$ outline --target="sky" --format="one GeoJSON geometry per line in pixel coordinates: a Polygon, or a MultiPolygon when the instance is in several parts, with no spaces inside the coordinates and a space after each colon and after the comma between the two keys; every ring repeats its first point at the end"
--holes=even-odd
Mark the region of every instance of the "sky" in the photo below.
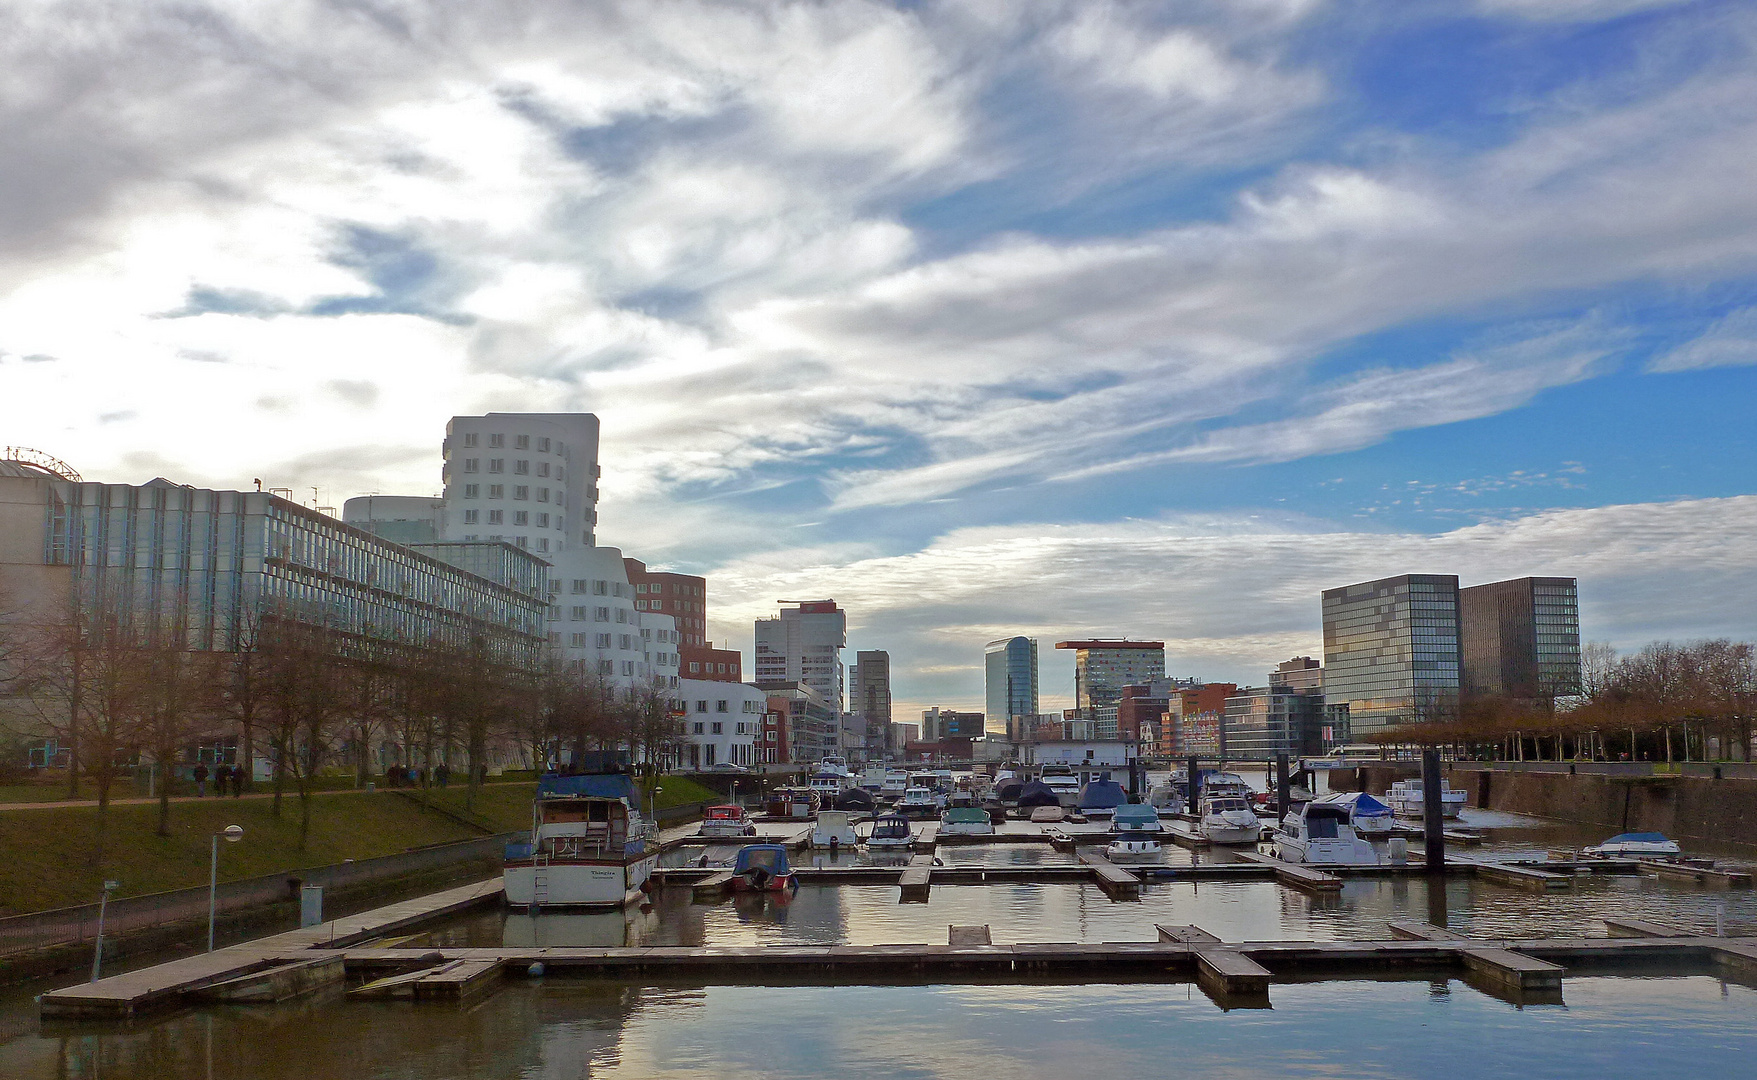
{"type": "Polygon", "coordinates": [[[1757,4],[1708,0],[1250,0],[885,3],[8,0],[0,14],[0,437],[68,460],[88,479],[248,487],[255,476],[324,506],[367,492],[434,493],[446,418],[485,411],[592,411],[602,419],[600,539],[660,567],[709,576],[710,636],[749,650],[752,622],[782,599],[833,597],[849,610],[850,648],[890,651],[897,719],[928,705],[980,708],[983,643],[1016,632],[1042,639],[1044,709],[1072,704],[1072,659],[1052,642],[1077,635],[1164,639],[1171,673],[1258,685],[1277,661],[1321,653],[1320,590],[1393,573],[1457,573],[1466,584],[1537,573],[1579,577],[1583,637],[1633,649],[1654,638],[1752,637],[1757,567],[1757,4]]]}

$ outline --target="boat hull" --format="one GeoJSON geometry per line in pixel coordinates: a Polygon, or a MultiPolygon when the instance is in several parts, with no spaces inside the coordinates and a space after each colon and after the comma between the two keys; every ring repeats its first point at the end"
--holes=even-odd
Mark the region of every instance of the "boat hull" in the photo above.
{"type": "Polygon", "coordinates": [[[1259,823],[1247,825],[1219,822],[1204,821],[1199,826],[1200,834],[1212,844],[1226,845],[1239,844],[1255,844],[1261,839],[1262,827],[1259,823]]]}
{"type": "Polygon", "coordinates": [[[654,855],[627,862],[556,861],[539,866],[526,862],[508,864],[502,872],[507,904],[520,907],[620,908],[640,903],[644,897],[643,889],[657,863],[654,855]],[[544,886],[542,896],[538,897],[539,872],[544,886]]]}
{"type": "Polygon", "coordinates": [[[1283,861],[1291,863],[1330,865],[1379,865],[1378,853],[1366,841],[1354,840],[1328,839],[1305,841],[1279,835],[1276,840],[1276,856],[1283,861]]]}

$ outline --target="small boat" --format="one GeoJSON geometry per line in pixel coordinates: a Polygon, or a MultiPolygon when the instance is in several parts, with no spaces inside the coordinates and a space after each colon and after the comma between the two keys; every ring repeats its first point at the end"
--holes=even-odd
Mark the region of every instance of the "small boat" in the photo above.
{"type": "Polygon", "coordinates": [[[1234,795],[1205,796],[1201,802],[1201,813],[1197,831],[1212,844],[1255,844],[1261,839],[1262,825],[1245,797],[1234,795]]]}
{"type": "Polygon", "coordinates": [[[1111,832],[1119,836],[1137,834],[1155,834],[1163,831],[1164,827],[1160,820],[1158,811],[1149,804],[1125,804],[1115,808],[1111,823],[1111,832]]]}
{"type": "Polygon", "coordinates": [[[985,836],[994,835],[995,830],[987,812],[979,807],[958,807],[945,810],[941,817],[937,836],[941,838],[963,836],[985,836]]]}
{"type": "Polygon", "coordinates": [[[861,787],[851,787],[843,790],[837,798],[835,804],[835,809],[858,813],[871,813],[875,808],[875,799],[871,792],[861,787]]]}
{"type": "Polygon", "coordinates": [[[1030,811],[1029,820],[1034,823],[1056,823],[1064,821],[1068,817],[1066,808],[1058,803],[1053,804],[1033,806],[1030,811]]]}
{"type": "Polygon", "coordinates": [[[1069,766],[1047,765],[1041,770],[1038,781],[1056,795],[1059,804],[1070,810],[1077,809],[1079,805],[1081,785],[1069,766]]]}
{"type": "Polygon", "coordinates": [[[1104,851],[1106,858],[1114,862],[1158,858],[1162,852],[1162,846],[1159,840],[1135,836],[1115,839],[1107,845],[1104,851]]]}
{"type": "Polygon", "coordinates": [[[1155,785],[1149,790],[1148,803],[1159,812],[1173,816],[1183,813],[1187,805],[1185,785],[1172,782],[1167,782],[1155,785]]]}
{"type": "Polygon", "coordinates": [[[1372,845],[1358,836],[1350,824],[1348,807],[1334,803],[1312,802],[1304,804],[1284,818],[1275,840],[1277,857],[1291,863],[1353,865],[1378,865],[1379,857],[1372,845]]]}
{"type": "Polygon", "coordinates": [[[818,795],[821,806],[833,806],[842,792],[848,786],[849,780],[838,772],[820,771],[809,778],[808,783],[809,788],[818,795]]]}
{"type": "Polygon", "coordinates": [[[1581,854],[1589,857],[1612,858],[1663,858],[1682,854],[1680,845],[1657,832],[1619,834],[1608,839],[1599,845],[1582,849],[1581,854]]]}
{"type": "Polygon", "coordinates": [[[903,796],[908,786],[908,778],[906,773],[895,771],[888,771],[884,776],[880,789],[880,798],[895,801],[903,796]]]}
{"type": "Polygon", "coordinates": [[[997,779],[992,788],[992,794],[1001,804],[1014,806],[1018,805],[1020,794],[1025,785],[1024,781],[1012,776],[1008,776],[1003,779],[997,779]]]}
{"type": "Polygon", "coordinates": [[[698,834],[704,837],[724,838],[756,836],[757,832],[755,825],[749,820],[743,808],[735,805],[707,806],[698,834]]]}
{"type": "Polygon", "coordinates": [[[845,779],[853,777],[845,758],[833,755],[829,755],[821,758],[817,772],[822,773],[829,773],[845,779]]]}
{"type": "Polygon", "coordinates": [[[731,887],[736,892],[778,893],[795,891],[798,887],[796,877],[789,863],[786,848],[778,844],[755,844],[741,848],[734,863],[731,887]]]}
{"type": "Polygon", "coordinates": [[[642,903],[659,854],[658,827],[643,820],[638,810],[640,799],[631,776],[621,773],[565,775],[548,773],[539,778],[530,843],[507,845],[503,873],[504,895],[509,906],[536,908],[556,906],[615,908],[642,903]]]}
{"type": "Polygon", "coordinates": [[[770,791],[765,803],[766,813],[772,817],[795,819],[808,819],[815,815],[822,805],[820,795],[809,788],[782,786],[770,791]]]}
{"type": "Polygon", "coordinates": [[[898,801],[895,808],[897,812],[906,815],[930,816],[938,814],[944,805],[944,799],[930,788],[913,785],[906,790],[902,799],[898,801]]]}
{"type": "Polygon", "coordinates": [[[1034,780],[1023,784],[1016,800],[1017,806],[1023,810],[1048,806],[1062,806],[1059,795],[1046,784],[1034,780]]]}
{"type": "Polygon", "coordinates": [[[1349,824],[1359,836],[1377,836],[1388,835],[1392,830],[1394,823],[1393,813],[1390,807],[1372,795],[1362,792],[1332,792],[1313,801],[1318,804],[1345,806],[1349,813],[1349,824]]]}
{"type": "MultiPolygon", "coordinates": [[[[1423,782],[1419,779],[1396,781],[1387,795],[1387,801],[1396,816],[1420,818],[1425,815],[1425,804],[1423,782]]],[[[1451,788],[1443,777],[1441,783],[1441,805],[1444,818],[1458,818],[1467,798],[1467,792],[1451,788]]]]}
{"type": "Polygon", "coordinates": [[[819,812],[809,839],[810,847],[834,850],[839,849],[854,849],[858,844],[858,837],[851,822],[851,812],[836,810],[824,810],[819,812]]]}
{"type": "Polygon", "coordinates": [[[1089,819],[1104,819],[1110,817],[1117,807],[1127,803],[1128,795],[1124,788],[1106,773],[1082,786],[1078,803],[1079,812],[1089,819]]]}
{"type": "Polygon", "coordinates": [[[913,846],[914,836],[910,820],[900,814],[890,814],[875,819],[871,832],[866,842],[869,850],[908,849],[913,846]]]}

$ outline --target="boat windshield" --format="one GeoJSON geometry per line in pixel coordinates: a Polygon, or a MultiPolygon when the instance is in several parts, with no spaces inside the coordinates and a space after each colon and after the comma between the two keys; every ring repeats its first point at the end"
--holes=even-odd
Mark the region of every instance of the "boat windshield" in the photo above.
{"type": "Polygon", "coordinates": [[[878,838],[901,838],[911,835],[910,826],[906,820],[898,819],[882,819],[875,824],[871,835],[878,838]]]}
{"type": "Polygon", "coordinates": [[[717,806],[708,808],[705,813],[706,820],[734,820],[744,816],[741,808],[730,806],[717,806]]]}
{"type": "Polygon", "coordinates": [[[1249,808],[1243,799],[1233,798],[1214,799],[1209,802],[1210,812],[1220,813],[1236,811],[1247,811],[1249,808]]]}
{"type": "Polygon", "coordinates": [[[1335,818],[1328,816],[1322,816],[1312,817],[1308,816],[1306,823],[1308,839],[1334,839],[1338,837],[1338,823],[1335,818]]]}
{"type": "Polygon", "coordinates": [[[959,808],[946,811],[944,818],[945,822],[965,824],[988,823],[988,815],[982,809],[966,808],[959,808]]]}
{"type": "Polygon", "coordinates": [[[761,868],[773,871],[781,867],[784,856],[782,852],[768,848],[752,848],[743,850],[738,861],[741,869],[761,868]]]}

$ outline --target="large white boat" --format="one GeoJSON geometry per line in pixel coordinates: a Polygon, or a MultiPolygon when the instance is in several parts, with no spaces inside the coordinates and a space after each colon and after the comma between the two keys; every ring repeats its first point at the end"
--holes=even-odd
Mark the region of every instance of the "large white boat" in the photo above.
{"type": "Polygon", "coordinates": [[[1234,796],[1247,799],[1251,797],[1251,788],[1239,774],[1227,772],[1213,772],[1205,774],[1201,777],[1201,793],[1203,797],[1214,796],[1234,796]]]}
{"type": "Polygon", "coordinates": [[[914,840],[913,830],[909,820],[899,814],[889,814],[875,819],[866,843],[870,850],[906,850],[912,847],[914,840]]]}
{"type": "Polygon", "coordinates": [[[936,815],[944,808],[945,799],[928,787],[912,786],[907,788],[903,796],[896,805],[895,809],[899,814],[924,816],[936,815]]]}
{"type": "Polygon", "coordinates": [[[1284,861],[1294,863],[1352,865],[1377,865],[1380,857],[1372,845],[1358,836],[1349,822],[1349,808],[1335,803],[1312,802],[1304,804],[1283,818],[1281,828],[1275,839],[1276,855],[1284,861]]]}
{"type": "Polygon", "coordinates": [[[1204,796],[1200,803],[1201,811],[1197,831],[1212,844],[1255,844],[1260,840],[1263,826],[1246,798],[1234,795],[1204,796]]]}
{"type": "Polygon", "coordinates": [[[831,807],[835,806],[842,792],[850,783],[849,779],[841,773],[821,769],[809,778],[808,787],[819,796],[820,806],[831,807]]]}
{"type": "Polygon", "coordinates": [[[1183,813],[1187,806],[1187,798],[1185,788],[1183,784],[1168,781],[1154,786],[1149,791],[1148,802],[1156,811],[1173,816],[1183,813]]]}
{"type": "Polygon", "coordinates": [[[894,801],[903,797],[909,785],[908,775],[904,772],[894,770],[885,772],[880,789],[880,798],[894,801]]]}
{"type": "Polygon", "coordinates": [[[528,908],[565,907],[617,908],[640,903],[658,857],[658,829],[639,815],[639,796],[629,775],[619,774],[544,775],[533,804],[532,841],[508,846],[503,873],[504,894],[509,905],[528,908]]]}
{"type": "Polygon", "coordinates": [[[1344,807],[1348,812],[1350,825],[1359,836],[1376,836],[1389,835],[1394,825],[1393,811],[1388,805],[1371,795],[1363,792],[1333,792],[1316,799],[1314,803],[1344,807]]]}
{"type": "Polygon", "coordinates": [[[1619,834],[1610,838],[1599,845],[1582,849],[1581,854],[1592,857],[1617,858],[1666,858],[1682,855],[1680,845],[1661,834],[1653,832],[1619,834]]]}
{"type": "MultiPolygon", "coordinates": [[[[1410,779],[1395,782],[1385,798],[1395,815],[1418,818],[1425,817],[1424,787],[1421,779],[1410,779]]],[[[1444,818],[1458,818],[1467,798],[1467,792],[1451,788],[1446,780],[1441,778],[1441,805],[1444,818]]]]}
{"type": "Polygon", "coordinates": [[[1070,810],[1078,810],[1081,784],[1070,767],[1063,765],[1047,765],[1042,768],[1038,780],[1055,794],[1061,806],[1070,810]]]}
{"type": "Polygon", "coordinates": [[[824,849],[837,848],[851,850],[858,845],[858,837],[851,822],[852,814],[846,811],[834,810],[823,810],[818,813],[809,841],[811,847],[824,849]]]}

